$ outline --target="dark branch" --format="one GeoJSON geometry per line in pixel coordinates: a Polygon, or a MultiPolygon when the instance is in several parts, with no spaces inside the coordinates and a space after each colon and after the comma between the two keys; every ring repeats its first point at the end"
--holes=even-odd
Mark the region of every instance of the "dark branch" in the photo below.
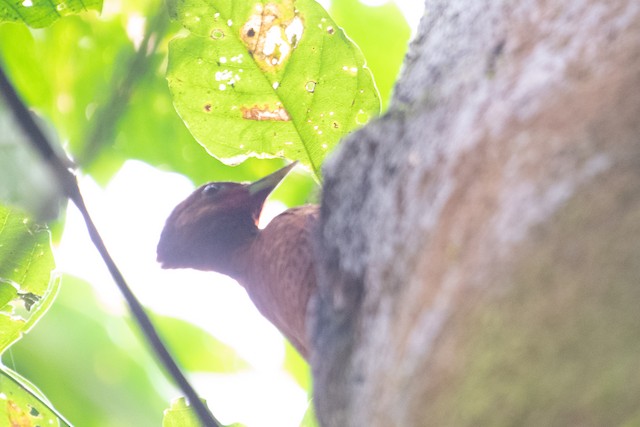
{"type": "Polygon", "coordinates": [[[159,336],[142,306],[130,289],[106,248],[88,212],[78,186],[75,175],[67,168],[39,127],[9,81],[2,67],[0,65],[0,91],[5,98],[16,119],[35,148],[54,171],[65,193],[79,209],[84,219],[91,238],[108,268],[116,284],[123,295],[132,313],[152,348],[169,374],[184,393],[201,421],[206,426],[217,427],[221,425],[198,397],[195,391],[177,365],[159,336]]]}

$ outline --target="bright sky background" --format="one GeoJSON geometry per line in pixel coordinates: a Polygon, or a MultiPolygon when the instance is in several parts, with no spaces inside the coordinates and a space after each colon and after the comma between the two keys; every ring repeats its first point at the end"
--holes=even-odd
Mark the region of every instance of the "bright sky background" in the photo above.
{"type": "MultiPolygon", "coordinates": [[[[414,35],[415,35],[419,22],[423,14],[424,8],[424,0],[395,0],[396,4],[403,14],[414,35]]],[[[389,2],[389,0],[360,0],[362,4],[373,6],[381,6],[389,2]]]]}
{"type": "MultiPolygon", "coordinates": [[[[174,206],[193,191],[192,183],[181,175],[162,172],[142,162],[128,161],[104,190],[88,177],[80,177],[80,185],[88,207],[108,247],[138,298],[155,312],[190,321],[236,349],[240,356],[252,365],[253,370],[239,375],[204,375],[193,378],[195,387],[207,400],[213,411],[222,422],[238,421],[250,427],[298,427],[308,404],[306,394],[281,368],[284,357],[283,339],[276,329],[259,314],[242,288],[226,276],[189,270],[161,270],[155,260],[155,248],[165,220],[174,206]]],[[[93,285],[107,309],[116,314],[123,314],[126,310],[121,296],[89,239],[79,213],[70,206],[62,240],[57,255],[58,269],[84,279],[93,285]]],[[[397,0],[414,34],[423,10],[422,2],[418,0],[397,0]]],[[[268,202],[262,219],[270,219],[286,208],[278,203],[268,202]]],[[[362,0],[365,4],[382,5],[387,0],[362,0]]]]}
{"type": "MultiPolygon", "coordinates": [[[[252,365],[253,371],[239,375],[213,375],[194,377],[194,383],[199,392],[204,395],[216,415],[224,422],[239,421],[249,426],[298,426],[307,406],[307,395],[281,367],[284,359],[283,339],[277,330],[257,312],[243,288],[226,276],[189,270],[161,270],[155,259],[155,247],[165,220],[175,205],[192,192],[194,186],[180,174],[162,172],[142,162],[128,161],[104,190],[88,177],[81,177],[80,184],[86,203],[109,249],[134,292],[144,305],[156,312],[190,321],[236,349],[240,356],[252,365]]],[[[126,310],[123,300],[98,254],[89,239],[78,211],[70,207],[64,233],[57,254],[58,269],[89,281],[100,295],[106,309],[116,314],[124,314],[126,310]]],[[[281,203],[270,203],[266,205],[265,217],[273,217],[285,208],[281,203]]]]}

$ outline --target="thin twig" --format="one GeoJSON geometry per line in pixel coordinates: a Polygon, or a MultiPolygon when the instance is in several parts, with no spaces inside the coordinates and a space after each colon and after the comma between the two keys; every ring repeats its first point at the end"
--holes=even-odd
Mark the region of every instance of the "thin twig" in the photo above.
{"type": "Polygon", "coordinates": [[[85,221],[89,234],[110,272],[114,280],[124,297],[133,315],[155,353],[169,374],[184,393],[196,412],[201,422],[206,426],[217,427],[222,426],[198,397],[195,391],[179,368],[167,349],[140,303],[132,292],[105,246],[88,212],[78,186],[76,177],[65,165],[39,127],[9,81],[0,64],[0,89],[15,117],[34,147],[43,157],[47,163],[54,171],[65,193],[79,209],[85,221]]]}

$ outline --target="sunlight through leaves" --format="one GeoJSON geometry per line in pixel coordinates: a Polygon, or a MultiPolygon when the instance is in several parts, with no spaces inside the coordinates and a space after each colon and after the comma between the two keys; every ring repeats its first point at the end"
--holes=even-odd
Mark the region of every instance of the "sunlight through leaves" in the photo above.
{"type": "Polygon", "coordinates": [[[324,158],[344,135],[364,124],[361,119],[379,114],[380,101],[372,76],[359,49],[350,41],[322,7],[312,0],[287,0],[268,2],[218,0],[210,2],[194,0],[171,0],[168,5],[173,18],[180,21],[190,32],[187,36],[174,39],[170,45],[167,77],[176,109],[196,139],[214,156],[229,164],[237,163],[249,156],[264,157],[285,157],[302,161],[319,176],[319,169],[324,158]]]}
{"type": "Polygon", "coordinates": [[[42,0],[0,0],[0,22],[23,22],[33,28],[43,28],[53,23],[63,16],[75,14],[90,10],[94,10],[99,12],[102,8],[102,0],[64,0],[60,1],[42,0]]]}

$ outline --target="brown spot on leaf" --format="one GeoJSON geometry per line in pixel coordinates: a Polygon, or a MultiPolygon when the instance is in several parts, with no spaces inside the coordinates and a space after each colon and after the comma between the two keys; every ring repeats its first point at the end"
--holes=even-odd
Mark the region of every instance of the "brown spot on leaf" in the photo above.
{"type": "Polygon", "coordinates": [[[203,108],[205,112],[210,113],[212,109],[212,105],[208,103],[206,104],[205,104],[203,108]]]}
{"type": "Polygon", "coordinates": [[[7,412],[9,424],[10,427],[30,427],[34,425],[32,422],[32,417],[18,405],[18,404],[11,400],[7,400],[7,412]]]}
{"type": "Polygon", "coordinates": [[[293,6],[293,0],[284,0],[280,3],[256,4],[252,13],[240,29],[240,37],[250,53],[263,71],[272,71],[284,65],[299,42],[304,29],[303,21],[293,6]]]}
{"type": "Polygon", "coordinates": [[[249,107],[241,107],[242,119],[262,121],[290,121],[291,119],[285,108],[279,105],[274,108],[270,108],[266,104],[262,107],[256,105],[249,107]]]}

